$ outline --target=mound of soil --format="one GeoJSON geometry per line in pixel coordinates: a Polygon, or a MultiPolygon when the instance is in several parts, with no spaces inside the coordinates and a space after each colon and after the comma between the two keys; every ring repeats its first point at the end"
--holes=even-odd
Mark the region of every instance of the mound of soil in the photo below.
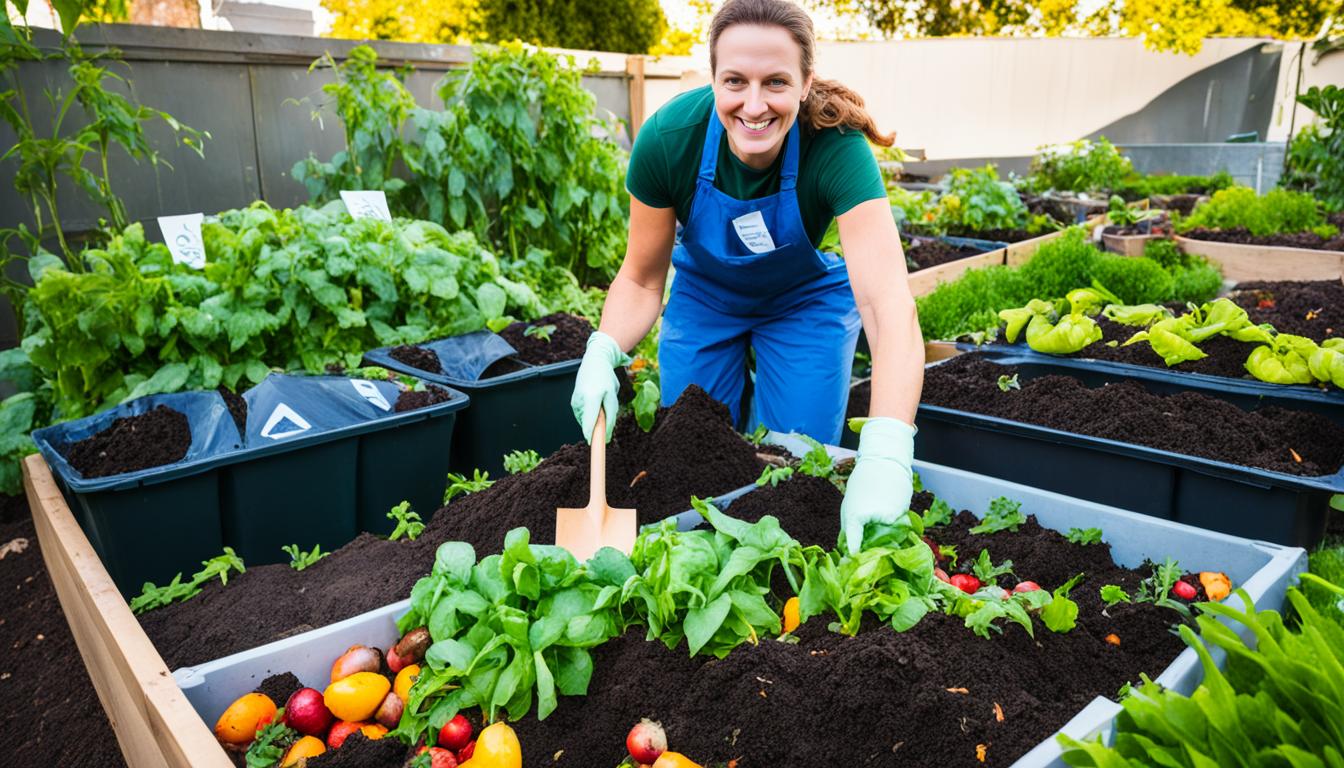
{"type": "MultiPolygon", "coordinates": [[[[1132,595],[1148,572],[1115,566],[1108,545],[1078,546],[1029,520],[1017,533],[969,534],[975,520],[964,511],[950,525],[931,530],[937,543],[956,546],[964,564],[986,547],[996,563],[1011,558],[1017,574],[1051,590],[1081,572],[1087,576],[1071,595],[1080,607],[1078,626],[1068,634],[1054,634],[1036,623],[1034,639],[1016,624],[990,639],[976,637],[956,618],[934,613],[908,632],[898,633],[885,626],[867,626],[853,639],[828,632],[826,616],[814,618],[797,631],[798,643],[765,641],[740,647],[723,660],[689,659],[684,645],[672,651],[635,630],[594,650],[594,674],[586,697],[561,697],[558,709],[543,722],[528,718],[516,723],[526,765],[584,766],[615,765],[625,756],[621,736],[643,716],[662,721],[671,747],[702,763],[735,759],[741,768],[789,765],[1008,765],[1059,728],[1097,695],[1111,696],[1142,672],[1156,676],[1184,647],[1170,629],[1178,614],[1149,604],[1113,607],[1103,615],[1099,587],[1116,583],[1132,595]],[[979,744],[988,748],[984,764],[976,757],[979,744]],[[1104,640],[1112,632],[1122,640],[1117,647],[1104,640]]],[[[812,484],[794,479],[771,490],[771,510],[789,532],[804,530],[818,518],[838,520],[839,494],[823,503],[812,484]]],[[[920,493],[914,507],[926,509],[932,497],[920,493]]]]}
{"type": "Polygon", "coordinates": [[[408,750],[400,740],[395,738],[370,739],[361,732],[357,731],[348,736],[339,749],[330,749],[315,757],[306,759],[305,768],[402,768],[408,755],[408,750]]]}
{"type": "Polygon", "coordinates": [[[830,549],[836,545],[840,530],[838,511],[843,495],[830,480],[814,477],[795,472],[791,479],[777,486],[763,486],[733,501],[727,510],[731,516],[753,523],[768,515],[780,517],[781,510],[790,510],[786,531],[804,546],[817,545],[830,549]],[[811,514],[802,514],[807,510],[812,510],[811,514]],[[836,510],[833,515],[827,510],[836,510]]]}
{"type": "Polygon", "coordinates": [[[394,412],[399,413],[424,408],[429,406],[451,401],[454,397],[447,389],[430,384],[424,391],[402,391],[399,395],[394,407],[394,412]]]}
{"type": "Polygon", "coordinates": [[[1263,236],[1252,235],[1244,226],[1224,229],[1195,228],[1180,234],[1188,238],[1207,241],[1237,244],[1287,247],[1331,251],[1344,251],[1344,235],[1326,238],[1311,232],[1287,233],[1263,236]]]}
{"type": "MultiPolygon", "coordinates": [[[[416,581],[431,569],[437,544],[454,539],[471,543],[479,556],[501,551],[505,532],[521,525],[530,529],[534,543],[554,542],[555,510],[559,507],[581,507],[587,504],[589,447],[585,444],[563,447],[529,473],[501,478],[488,490],[456,499],[429,518],[425,532],[414,541],[390,541],[366,533],[299,573],[285,564],[258,565],[231,578],[226,588],[214,582],[195,598],[140,615],[141,624],[171,669],[197,664],[363,613],[406,597],[416,581]]],[[[629,415],[619,421],[607,454],[608,500],[612,506],[638,509],[641,522],[652,522],[688,509],[691,495],[715,496],[753,482],[764,468],[753,447],[732,429],[727,409],[693,386],[671,408],[660,409],[653,431],[645,434],[629,415]]]]}
{"type": "Polygon", "coordinates": [[[1001,391],[996,383],[1000,375],[1016,375],[1017,368],[990,362],[980,354],[964,354],[926,371],[922,403],[989,415],[1081,434],[1144,445],[1162,450],[1295,475],[1314,476],[1334,474],[1344,462],[1344,429],[1322,415],[1269,406],[1248,412],[1222,400],[1191,391],[1168,396],[1154,395],[1133,379],[1092,389],[1069,375],[1050,375],[1022,381],[1020,390],[1001,391]]]}
{"type": "Polygon", "coordinates": [[[967,246],[955,246],[940,240],[925,240],[921,239],[912,242],[904,251],[907,259],[914,262],[921,269],[927,269],[931,267],[979,254],[981,250],[967,246]]]}
{"type": "Polygon", "coordinates": [[[554,313],[533,321],[512,323],[499,333],[517,352],[517,357],[528,364],[542,365],[578,359],[583,356],[588,338],[595,330],[587,319],[566,313],[554,313]],[[538,334],[547,326],[555,326],[548,338],[538,334]],[[529,329],[534,329],[532,335],[528,334],[529,329]]]}
{"type": "Polygon", "coordinates": [[[1344,283],[1339,280],[1318,281],[1255,281],[1239,283],[1228,297],[1245,309],[1254,323],[1271,323],[1279,332],[1304,336],[1320,342],[1332,337],[1344,336],[1344,283]]]}
{"type": "Polygon", "coordinates": [[[437,354],[430,350],[422,347],[410,345],[395,346],[387,353],[395,360],[418,370],[441,375],[443,371],[437,354]]]}
{"type": "Polygon", "coordinates": [[[186,455],[191,443],[191,434],[187,416],[164,405],[160,405],[142,414],[116,419],[108,428],[68,447],[65,454],[67,461],[86,478],[104,477],[166,465],[179,461],[186,455]]]}
{"type": "Polygon", "coordinates": [[[285,672],[268,676],[258,685],[254,692],[265,694],[278,707],[284,707],[290,696],[304,686],[292,672],[285,672]]]}
{"type": "Polygon", "coordinates": [[[218,393],[223,397],[233,420],[240,434],[246,434],[247,404],[243,397],[227,387],[222,385],[217,388],[218,393]]]}
{"type": "Polygon", "coordinates": [[[125,765],[113,731],[97,698],[43,562],[41,550],[24,496],[0,497],[0,546],[10,544],[12,549],[0,561],[0,594],[6,595],[0,609],[0,754],[6,755],[5,764],[21,768],[49,768],[53,766],[95,766],[114,768],[125,765]],[[27,543],[23,550],[17,550],[19,539],[27,543]]]}

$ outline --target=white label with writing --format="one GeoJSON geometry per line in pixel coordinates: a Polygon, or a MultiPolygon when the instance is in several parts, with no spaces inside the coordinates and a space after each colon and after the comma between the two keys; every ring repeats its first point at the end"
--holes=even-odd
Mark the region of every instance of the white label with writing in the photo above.
{"type": "Polygon", "coordinates": [[[776,247],[763,219],[762,214],[758,211],[754,211],[733,220],[733,224],[741,241],[752,252],[758,254],[774,251],[776,247]]]}
{"type": "Polygon", "coordinates": [[[391,411],[391,406],[387,400],[379,390],[375,383],[371,381],[360,379],[351,379],[350,383],[358,394],[372,404],[384,411],[391,411]]]}
{"type": "Polygon", "coordinates": [[[385,194],[382,190],[368,191],[357,191],[341,190],[340,195],[348,211],[353,218],[358,219],[366,218],[387,221],[392,220],[385,194]]]}
{"type": "Polygon", "coordinates": [[[161,216],[157,219],[165,242],[170,250],[174,262],[186,265],[196,269],[204,268],[206,261],[201,229],[204,217],[202,213],[181,215],[161,216]]]}

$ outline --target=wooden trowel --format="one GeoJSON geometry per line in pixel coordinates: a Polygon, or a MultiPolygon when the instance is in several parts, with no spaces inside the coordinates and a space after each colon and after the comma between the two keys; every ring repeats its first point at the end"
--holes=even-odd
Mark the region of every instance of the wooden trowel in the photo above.
{"type": "Polygon", "coordinates": [[[606,489],[605,454],[606,418],[604,410],[600,409],[591,442],[590,499],[586,508],[557,508],[556,544],[566,549],[581,562],[586,561],[603,546],[611,546],[628,555],[632,550],[637,532],[636,510],[612,508],[607,505],[606,489]]]}

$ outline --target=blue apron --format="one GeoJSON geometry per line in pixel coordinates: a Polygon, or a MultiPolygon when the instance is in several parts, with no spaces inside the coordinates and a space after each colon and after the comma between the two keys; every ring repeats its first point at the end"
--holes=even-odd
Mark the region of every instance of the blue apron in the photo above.
{"type": "Polygon", "coordinates": [[[786,140],[778,194],[741,201],[715,188],[714,181],[724,126],[712,110],[690,211],[671,257],[676,273],[662,323],[659,353],[663,405],[671,405],[689,384],[697,384],[729,408],[738,424],[749,347],[756,355],[755,393],[748,430],[762,423],[772,430],[801,432],[823,442],[838,443],[846,406],[852,358],[861,324],[842,258],[814,249],[806,235],[796,194],[800,131],[795,121],[786,140]]]}

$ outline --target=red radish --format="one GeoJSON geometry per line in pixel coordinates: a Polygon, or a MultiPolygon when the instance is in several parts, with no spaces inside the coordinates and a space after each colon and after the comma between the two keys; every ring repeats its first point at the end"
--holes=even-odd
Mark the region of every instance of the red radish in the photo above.
{"type": "Polygon", "coordinates": [[[359,730],[367,724],[360,722],[344,721],[342,720],[335,723],[332,727],[327,737],[327,746],[332,749],[336,749],[340,747],[349,735],[359,730]]]}
{"type": "Polygon", "coordinates": [[[376,673],[380,670],[382,662],[382,655],[379,649],[360,645],[356,645],[351,647],[335,661],[332,667],[330,678],[333,683],[359,672],[371,672],[376,673]]]}
{"type": "Polygon", "coordinates": [[[389,668],[394,672],[398,672],[403,667],[409,664],[421,662],[431,642],[431,638],[427,628],[422,626],[413,629],[406,633],[394,647],[387,654],[389,668]],[[394,666],[394,657],[396,661],[394,666]]]}
{"type": "Polygon", "coordinates": [[[400,697],[393,692],[389,692],[375,713],[374,720],[388,729],[396,728],[401,718],[404,706],[400,697]]]}
{"type": "Polygon", "coordinates": [[[437,741],[438,745],[453,750],[460,750],[472,741],[473,731],[471,724],[462,714],[457,714],[442,727],[439,733],[437,741]]]}
{"type": "Polygon", "coordinates": [[[924,536],[923,541],[931,550],[936,563],[941,563],[946,559],[940,552],[939,546],[928,536],[924,536]]]}
{"type": "Polygon", "coordinates": [[[1034,581],[1021,581],[1013,589],[1013,594],[1018,594],[1027,592],[1038,591],[1042,588],[1034,581]]]}
{"type": "Polygon", "coordinates": [[[1197,596],[1197,591],[1195,587],[1188,582],[1183,580],[1177,580],[1173,586],[1172,591],[1180,598],[1186,600],[1194,600],[1197,596]]]}
{"type": "Polygon", "coordinates": [[[968,594],[973,594],[980,588],[981,584],[980,580],[973,575],[967,574],[955,574],[950,577],[950,584],[968,594]]]}
{"type": "Polygon", "coordinates": [[[290,696],[284,706],[284,724],[303,734],[320,738],[324,735],[334,719],[333,715],[324,703],[323,693],[312,688],[301,688],[290,696]]]}
{"type": "Polygon", "coordinates": [[[644,718],[632,728],[627,736],[626,743],[630,755],[637,763],[648,764],[654,763],[667,749],[667,741],[665,732],[660,723],[644,718]]]}
{"type": "Polygon", "coordinates": [[[457,752],[459,763],[464,763],[473,756],[476,743],[473,739],[457,752]]]}
{"type": "Polygon", "coordinates": [[[934,571],[935,577],[939,580],[946,583],[951,583],[948,575],[942,568],[936,567],[934,571]]]}
{"type": "Polygon", "coordinates": [[[455,755],[449,750],[439,747],[426,748],[422,746],[417,754],[422,754],[426,751],[429,752],[431,760],[431,768],[458,768],[459,763],[455,755]]]}

